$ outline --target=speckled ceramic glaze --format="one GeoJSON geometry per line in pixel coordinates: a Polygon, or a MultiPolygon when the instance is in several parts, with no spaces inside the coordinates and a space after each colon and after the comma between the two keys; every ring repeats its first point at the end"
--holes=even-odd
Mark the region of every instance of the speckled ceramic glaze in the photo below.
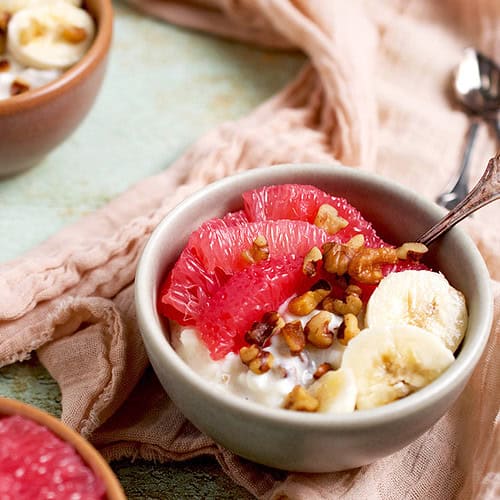
{"type": "Polygon", "coordinates": [[[462,391],[479,359],[487,341],[492,321],[492,296],[487,269],[475,245],[460,228],[453,229],[431,247],[427,262],[444,273],[452,284],[465,294],[469,309],[469,326],[460,352],[451,367],[436,380],[416,393],[383,407],[342,415],[308,414],[264,407],[222,392],[195,373],[182,361],[170,345],[168,331],[156,308],[158,288],[168,269],[175,261],[191,233],[205,220],[241,208],[241,192],[263,185],[289,183],[313,184],[334,195],[345,197],[371,221],[382,237],[396,244],[414,240],[443,215],[441,209],[410,191],[385,179],[343,167],[312,165],[284,165],[259,169],[236,175],[210,185],[192,196],[169,213],[150,238],[139,263],[135,284],[137,313],[142,334],[151,363],[164,388],[185,415],[200,429],[225,447],[246,458],[267,465],[288,470],[311,472],[337,471],[364,465],[401,449],[422,434],[442,416],[462,391]]]}
{"type": "Polygon", "coordinates": [[[92,470],[95,475],[100,478],[105,487],[107,500],[125,500],[126,497],[118,480],[107,463],[92,445],[79,434],[59,420],[45,412],[35,407],[13,399],[5,398],[0,397],[0,417],[7,416],[18,415],[32,420],[44,426],[50,430],[62,440],[72,445],[84,461],[92,470]]]}
{"type": "Polygon", "coordinates": [[[96,37],[90,49],[80,61],[56,80],[44,86],[5,100],[0,100],[0,177],[12,175],[34,166],[49,152],[69,136],[76,128],[91,108],[103,80],[112,34],[113,14],[111,0],[88,0],[83,4],[96,21],[97,27],[96,37]]]}

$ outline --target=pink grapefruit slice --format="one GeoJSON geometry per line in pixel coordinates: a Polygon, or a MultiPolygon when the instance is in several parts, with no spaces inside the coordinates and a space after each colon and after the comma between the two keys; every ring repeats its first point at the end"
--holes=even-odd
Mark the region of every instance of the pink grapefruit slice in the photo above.
{"type": "Polygon", "coordinates": [[[202,339],[207,346],[213,359],[220,359],[230,352],[237,352],[245,343],[244,336],[255,321],[260,321],[264,313],[276,310],[288,298],[295,293],[304,293],[316,280],[306,276],[302,271],[303,260],[293,255],[283,255],[278,257],[259,262],[231,276],[225,284],[208,299],[197,322],[197,326],[201,334],[202,339]]]}
{"type": "Polygon", "coordinates": [[[242,256],[243,251],[251,248],[254,240],[260,235],[265,237],[269,247],[270,259],[288,254],[301,259],[313,246],[320,246],[332,237],[327,235],[322,229],[303,221],[280,220],[276,221],[261,221],[244,225],[236,224],[230,226],[212,221],[203,225],[191,235],[188,242],[161,289],[158,307],[161,313],[183,325],[194,324],[207,300],[234,274],[245,269],[250,265],[242,256]]]}
{"type": "Polygon", "coordinates": [[[332,196],[312,185],[283,184],[267,186],[243,193],[244,207],[248,220],[253,221],[286,219],[307,221],[313,223],[319,208],[323,204],[328,204],[337,209],[339,216],[348,221],[348,226],[340,231],[335,235],[340,242],[344,243],[357,234],[362,233],[365,238],[365,245],[374,248],[386,245],[378,235],[370,223],[364,219],[360,212],[343,198],[332,196]]]}

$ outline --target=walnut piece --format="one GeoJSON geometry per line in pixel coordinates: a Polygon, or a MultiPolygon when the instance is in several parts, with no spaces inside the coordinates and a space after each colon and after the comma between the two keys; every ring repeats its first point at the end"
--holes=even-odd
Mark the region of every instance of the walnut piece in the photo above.
{"type": "Polygon", "coordinates": [[[292,390],[285,398],[283,405],[283,408],[296,411],[314,412],[318,410],[319,406],[319,401],[315,397],[308,393],[306,389],[302,386],[296,385],[292,390]]]}
{"type": "Polygon", "coordinates": [[[81,27],[72,25],[65,25],[60,31],[59,35],[61,39],[71,44],[77,44],[81,43],[86,40],[88,35],[85,29],[81,27]]]}
{"type": "Polygon", "coordinates": [[[347,273],[350,261],[356,253],[358,249],[334,242],[329,242],[322,245],[323,257],[323,267],[327,272],[341,276],[347,273]]]}
{"type": "Polygon", "coordinates": [[[338,211],[332,206],[328,204],[322,204],[319,208],[314,221],[314,224],[318,227],[324,230],[331,235],[335,234],[348,225],[348,221],[344,219],[338,215],[338,211]]]}
{"type": "Polygon", "coordinates": [[[22,45],[28,45],[36,39],[45,35],[47,31],[47,27],[42,23],[36,19],[32,18],[31,17],[29,25],[22,29],[19,34],[19,40],[22,45]]]}
{"type": "Polygon", "coordinates": [[[23,93],[28,91],[30,88],[29,84],[19,79],[15,79],[11,84],[10,89],[10,94],[11,96],[15,96],[23,93]]]}
{"type": "Polygon", "coordinates": [[[338,315],[344,315],[349,313],[353,314],[357,316],[362,310],[363,304],[359,296],[355,295],[346,295],[345,302],[339,299],[334,299],[322,304],[326,311],[332,312],[338,315]]]}
{"type": "Polygon", "coordinates": [[[245,364],[248,365],[248,363],[254,359],[258,356],[260,352],[260,348],[256,345],[250,345],[249,347],[245,346],[241,348],[239,352],[241,361],[245,364]]]}
{"type": "Polygon", "coordinates": [[[331,286],[326,280],[320,280],[308,291],[303,294],[293,298],[288,305],[288,311],[293,314],[300,316],[305,316],[311,313],[331,292],[331,286]]]}
{"type": "Polygon", "coordinates": [[[337,334],[337,340],[343,345],[347,345],[352,338],[359,334],[360,330],[357,317],[354,315],[349,313],[344,316],[344,321],[340,328],[338,329],[337,334]]]}
{"type": "Polygon", "coordinates": [[[258,345],[252,345],[248,347],[242,347],[239,352],[241,361],[254,373],[259,375],[267,372],[273,367],[274,359],[272,353],[262,350],[258,345]]]}
{"type": "Polygon", "coordinates": [[[315,246],[305,255],[302,270],[304,274],[310,277],[314,277],[316,275],[319,262],[321,262],[323,258],[321,251],[318,247],[315,246]]]}
{"type": "Polygon", "coordinates": [[[253,241],[251,248],[243,251],[242,256],[244,260],[251,264],[265,260],[269,258],[269,249],[268,244],[266,238],[262,235],[258,235],[253,241]]]}
{"type": "Polygon", "coordinates": [[[284,339],[288,346],[292,355],[298,355],[304,349],[306,344],[306,340],[303,327],[300,320],[296,320],[285,324],[281,331],[282,336],[283,335],[284,339]]]}
{"type": "Polygon", "coordinates": [[[250,329],[245,334],[245,339],[247,343],[262,346],[267,342],[270,337],[276,333],[286,324],[277,311],[271,311],[264,314],[260,322],[254,322],[250,329]]]}
{"type": "Polygon", "coordinates": [[[329,371],[333,370],[333,366],[329,363],[328,362],[324,362],[318,366],[313,376],[316,380],[317,379],[321,378],[323,375],[329,371]]]}
{"type": "Polygon", "coordinates": [[[396,249],[397,255],[399,259],[406,260],[410,258],[418,259],[424,255],[429,249],[423,244],[418,242],[407,242],[402,245],[396,249]]]}
{"type": "Polygon", "coordinates": [[[352,237],[350,240],[346,242],[346,246],[347,246],[354,249],[359,249],[364,246],[364,235],[360,233],[352,237]]]}
{"type": "Polygon", "coordinates": [[[9,21],[10,21],[11,16],[8,12],[4,11],[0,11],[0,33],[6,34],[9,21]]]}
{"type": "Polygon", "coordinates": [[[347,271],[349,275],[360,283],[375,284],[379,282],[383,278],[383,274],[381,268],[381,264],[392,264],[396,263],[398,259],[396,249],[387,247],[375,248],[371,248],[363,247],[356,252],[349,263],[347,271]]]}
{"type": "Polygon", "coordinates": [[[4,72],[9,70],[10,68],[10,64],[8,60],[4,59],[0,59],[0,72],[4,72]]]}
{"type": "Polygon", "coordinates": [[[327,348],[332,345],[334,338],[334,334],[329,328],[329,324],[333,315],[327,311],[321,311],[313,316],[307,323],[304,329],[305,336],[310,343],[316,347],[321,348],[327,348]]]}

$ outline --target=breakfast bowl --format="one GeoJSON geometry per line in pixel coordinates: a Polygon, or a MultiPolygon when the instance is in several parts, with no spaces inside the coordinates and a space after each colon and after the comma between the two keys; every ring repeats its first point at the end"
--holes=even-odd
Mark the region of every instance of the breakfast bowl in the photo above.
{"type": "Polygon", "coordinates": [[[24,2],[28,7],[12,12],[7,11],[10,5],[18,8],[23,2],[0,3],[0,42],[8,47],[3,54],[0,46],[0,91],[7,93],[0,101],[0,178],[16,174],[34,166],[73,132],[91,109],[103,81],[112,35],[113,16],[111,0],[86,0],[77,8],[78,2],[69,0],[38,0],[34,2],[24,2]],[[57,25],[56,19],[63,19],[66,24],[64,29],[57,25]],[[16,39],[12,48],[6,43],[10,36],[16,39]],[[29,44],[33,39],[33,49],[29,44]]]}
{"type": "Polygon", "coordinates": [[[0,492],[3,498],[32,498],[36,495],[45,498],[89,498],[113,500],[125,500],[125,495],[118,480],[105,460],[92,445],[79,434],[61,421],[39,408],[17,400],[0,397],[0,463],[0,492]]]}
{"type": "MultiPolygon", "coordinates": [[[[453,362],[428,384],[406,396],[383,405],[342,413],[329,413],[297,411],[260,404],[236,393],[223,390],[208,377],[196,371],[196,365],[202,358],[195,353],[192,360],[179,355],[174,325],[159,312],[160,295],[164,289],[166,276],[172,269],[192,233],[204,222],[231,212],[238,214],[243,205],[242,194],[257,188],[294,184],[314,186],[329,194],[347,199],[369,221],[384,240],[395,245],[414,241],[443,216],[443,210],[412,191],[389,180],[360,171],[339,166],[308,164],[288,164],[256,169],[231,176],[211,184],[192,195],[172,210],[157,227],[146,244],[138,265],[135,284],[135,298],[138,320],[144,343],[153,368],[166,392],[184,415],[197,427],[220,444],[238,455],[261,464],[290,471],[313,472],[339,471],[361,466],[400,450],[425,432],[446,412],[461,393],[479,360],[488,339],[492,318],[492,296],[487,268],[475,245],[460,228],[452,229],[430,246],[423,260],[432,270],[441,272],[454,288],[461,291],[467,305],[468,317],[465,334],[453,362]]],[[[277,202],[284,208],[292,201],[283,197],[277,202]]],[[[216,227],[207,225],[209,232],[216,227]]]]}

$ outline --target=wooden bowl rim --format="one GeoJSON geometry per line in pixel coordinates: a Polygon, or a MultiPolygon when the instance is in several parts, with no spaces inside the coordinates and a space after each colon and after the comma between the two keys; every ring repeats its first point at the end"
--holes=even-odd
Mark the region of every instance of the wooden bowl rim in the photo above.
{"type": "Polygon", "coordinates": [[[94,447],[84,438],[77,432],[69,427],[60,420],[46,412],[31,405],[10,398],[0,397],[0,416],[7,416],[20,415],[44,426],[64,441],[72,445],[84,461],[104,484],[108,500],[125,500],[126,497],[120,483],[109,465],[94,447]]]}

